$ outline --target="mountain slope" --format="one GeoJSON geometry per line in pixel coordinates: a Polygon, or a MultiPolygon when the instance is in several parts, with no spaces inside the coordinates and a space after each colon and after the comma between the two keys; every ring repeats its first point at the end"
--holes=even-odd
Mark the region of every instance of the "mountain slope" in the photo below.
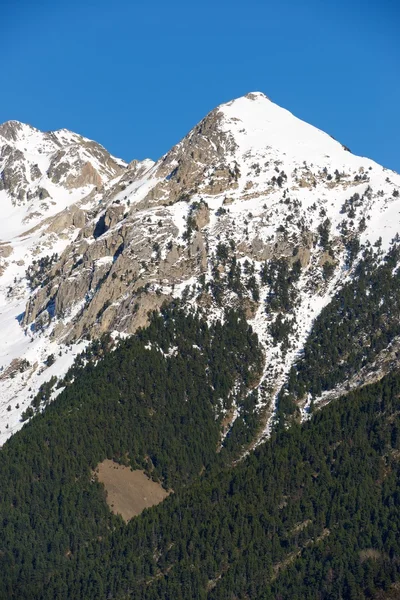
{"type": "MultiPolygon", "coordinates": [[[[23,331],[20,325],[25,306],[31,292],[29,281],[44,264],[51,263],[76,237],[91,210],[100,203],[108,188],[126,174],[138,172],[149,167],[149,161],[141,163],[137,161],[129,165],[113,157],[99,144],[66,130],[44,133],[30,126],[12,120],[0,126],[0,202],[2,213],[0,228],[0,355],[1,439],[5,439],[16,428],[21,427],[19,418],[27,402],[27,389],[32,383],[35,389],[49,377],[43,370],[44,362],[49,355],[61,351],[57,344],[52,344],[47,337],[34,337],[23,331]]],[[[57,362],[57,374],[64,373],[81,347],[79,344],[57,362]]]]}
{"type": "Polygon", "coordinates": [[[96,350],[107,354],[96,366],[96,353],[86,367],[75,369],[75,380],[58,399],[6,443],[0,454],[1,513],[0,560],[3,575],[0,582],[0,598],[50,599],[68,597],[79,599],[222,599],[233,597],[272,600],[314,599],[329,600],[374,599],[379,591],[391,598],[399,578],[399,536],[400,377],[398,373],[332,403],[301,427],[281,428],[263,445],[234,468],[228,467],[226,454],[213,452],[219,431],[210,407],[229,390],[234,375],[257,355],[257,345],[245,356],[252,334],[234,318],[225,326],[208,327],[206,322],[175,309],[153,320],[150,327],[122,343],[114,353],[99,345],[96,350]],[[107,509],[104,489],[95,478],[95,466],[106,457],[145,470],[174,488],[174,492],[162,503],[127,523],[107,509]],[[223,350],[232,335],[237,345],[229,344],[230,353],[223,350]],[[172,342],[177,353],[165,351],[172,342]],[[208,363],[208,378],[203,371],[208,363]]]}
{"type": "MultiPolygon", "coordinates": [[[[316,319],[336,294],[356,276],[356,268],[364,253],[372,251],[375,270],[398,236],[400,176],[368,159],[355,156],[330,136],[301,121],[257,92],[216,108],[158,162],[130,163],[117,178],[109,180],[100,190],[94,190],[88,202],[48,218],[34,234],[42,257],[49,257],[30,267],[26,252],[24,268],[17,266],[16,241],[14,247],[14,265],[9,259],[3,275],[4,305],[19,332],[22,345],[4,353],[5,376],[1,383],[4,422],[10,421],[6,408],[10,403],[13,420],[8,430],[1,430],[2,440],[17,426],[18,415],[27,405],[27,384],[32,398],[44,380],[62,373],[86,339],[107,332],[125,335],[148,323],[148,312],[179,295],[185,304],[199,306],[212,320],[222,315],[225,306],[243,309],[263,345],[265,366],[258,388],[257,414],[260,422],[259,439],[268,434],[279,403],[284,407],[282,387],[300,358],[316,319]],[[29,360],[29,367],[14,365],[12,381],[9,377],[10,360],[16,358],[29,360]],[[11,308],[6,288],[15,277],[12,294],[21,300],[11,308]],[[54,354],[55,363],[48,367],[47,354],[54,354]],[[33,340],[28,347],[22,341],[33,340]]],[[[304,417],[318,394],[307,385],[291,390],[291,415],[300,409],[304,417]]],[[[366,379],[372,370],[372,364],[364,364],[366,379]]],[[[337,380],[333,387],[346,382],[337,380]]]]}

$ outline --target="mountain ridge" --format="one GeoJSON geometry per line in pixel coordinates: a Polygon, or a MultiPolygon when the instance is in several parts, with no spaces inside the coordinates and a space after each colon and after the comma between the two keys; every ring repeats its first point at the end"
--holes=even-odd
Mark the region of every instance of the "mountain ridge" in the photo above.
{"type": "MultiPolygon", "coordinates": [[[[3,340],[0,419],[10,425],[7,430],[0,426],[2,440],[20,426],[19,417],[28,404],[27,385],[32,398],[45,380],[62,375],[89,339],[107,332],[125,337],[148,323],[148,313],[176,297],[183,297],[188,306],[199,306],[212,320],[222,317],[224,305],[243,309],[264,348],[265,370],[260,383],[258,411],[264,425],[260,439],[269,433],[280,390],[305,345],[316,318],[348,280],[352,278],[363,251],[380,243],[380,251],[387,254],[398,231],[400,176],[369,159],[355,156],[329,135],[301,121],[258,91],[215,108],[157,163],[148,160],[117,165],[100,186],[86,174],[91,184],[71,200],[70,190],[66,189],[67,206],[53,215],[44,212],[23,235],[2,247],[1,307],[7,315],[7,330],[17,341],[10,350],[3,340]],[[358,250],[349,265],[349,247],[358,243],[358,250]],[[24,357],[30,366],[21,372],[18,363],[24,357]],[[53,353],[55,362],[48,367],[47,356],[53,353]]],[[[305,418],[311,401],[306,397],[296,401],[305,418]]],[[[62,187],[70,174],[68,169],[59,176],[62,187]]],[[[88,149],[77,148],[79,157],[88,149]]]]}

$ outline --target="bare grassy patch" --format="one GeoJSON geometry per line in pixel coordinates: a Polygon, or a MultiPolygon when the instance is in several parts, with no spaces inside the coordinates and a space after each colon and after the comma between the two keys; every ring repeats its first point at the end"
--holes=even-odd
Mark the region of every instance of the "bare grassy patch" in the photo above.
{"type": "Polygon", "coordinates": [[[107,503],[113,513],[121,515],[123,519],[127,522],[133,517],[139,515],[144,509],[158,504],[164,500],[169,494],[160,484],[153,481],[141,470],[136,470],[132,471],[129,467],[124,466],[107,459],[98,465],[95,472],[99,481],[103,484],[106,490],[106,497],[107,503]]]}

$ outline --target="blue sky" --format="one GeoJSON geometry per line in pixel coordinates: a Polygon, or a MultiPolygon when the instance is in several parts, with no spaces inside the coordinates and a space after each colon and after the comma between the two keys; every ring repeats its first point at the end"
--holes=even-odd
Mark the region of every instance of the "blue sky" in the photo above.
{"type": "Polygon", "coordinates": [[[156,159],[164,153],[210,110],[220,103],[258,89],[301,118],[328,132],[356,153],[368,156],[390,168],[400,171],[399,141],[400,137],[400,9],[394,0],[347,1],[287,0],[204,1],[193,3],[174,0],[145,2],[123,0],[71,1],[63,3],[47,1],[3,0],[0,27],[1,73],[0,122],[12,119],[23,121],[45,130],[65,127],[99,141],[113,153],[127,160],[149,157],[156,159]]]}

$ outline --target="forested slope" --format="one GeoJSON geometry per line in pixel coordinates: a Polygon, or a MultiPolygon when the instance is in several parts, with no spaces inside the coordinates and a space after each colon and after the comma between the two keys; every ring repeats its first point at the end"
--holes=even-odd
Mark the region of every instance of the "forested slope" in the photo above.
{"type": "Polygon", "coordinates": [[[106,457],[144,470],[167,487],[176,490],[198,477],[200,472],[222,458],[216,453],[220,442],[221,418],[225,409],[255,381],[261,365],[261,356],[256,337],[241,316],[228,311],[223,325],[219,322],[209,326],[201,317],[170,307],[154,318],[149,328],[124,341],[113,351],[96,342],[66,377],[71,382],[56,400],[34,418],[1,449],[0,456],[0,508],[1,514],[0,559],[1,565],[0,598],[40,598],[50,579],[76,560],[75,568],[93,541],[105,539],[114,528],[120,526],[120,520],[110,513],[105,502],[103,489],[93,478],[93,468],[106,457]]]}
{"type": "Polygon", "coordinates": [[[400,247],[396,242],[387,255],[383,257],[381,252],[374,252],[371,248],[364,251],[362,260],[356,266],[353,279],[345,284],[335,295],[330,303],[319,313],[307,340],[301,358],[292,368],[286,388],[290,398],[294,401],[306,393],[311,393],[315,397],[326,391],[346,382],[366,365],[373,365],[380,352],[386,349],[400,335],[400,273],[398,266],[400,247]]]}
{"type": "Polygon", "coordinates": [[[256,339],[242,318],[230,312],[223,324],[208,325],[197,315],[186,315],[178,309],[167,309],[161,317],[154,317],[150,328],[127,340],[94,366],[93,361],[71,374],[76,379],[44,413],[37,416],[5,445],[0,455],[2,536],[0,542],[1,598],[58,599],[206,599],[352,599],[375,598],[378,591],[385,592],[399,576],[400,375],[395,374],[331,404],[305,424],[279,428],[263,446],[232,468],[233,449],[216,454],[220,432],[220,420],[215,418],[215,407],[222,402],[229,406],[229,391],[253,385],[261,363],[256,339]],[[92,479],[92,468],[105,457],[141,466],[175,490],[161,505],[148,510],[127,524],[108,511],[101,486],[92,479]]]}

